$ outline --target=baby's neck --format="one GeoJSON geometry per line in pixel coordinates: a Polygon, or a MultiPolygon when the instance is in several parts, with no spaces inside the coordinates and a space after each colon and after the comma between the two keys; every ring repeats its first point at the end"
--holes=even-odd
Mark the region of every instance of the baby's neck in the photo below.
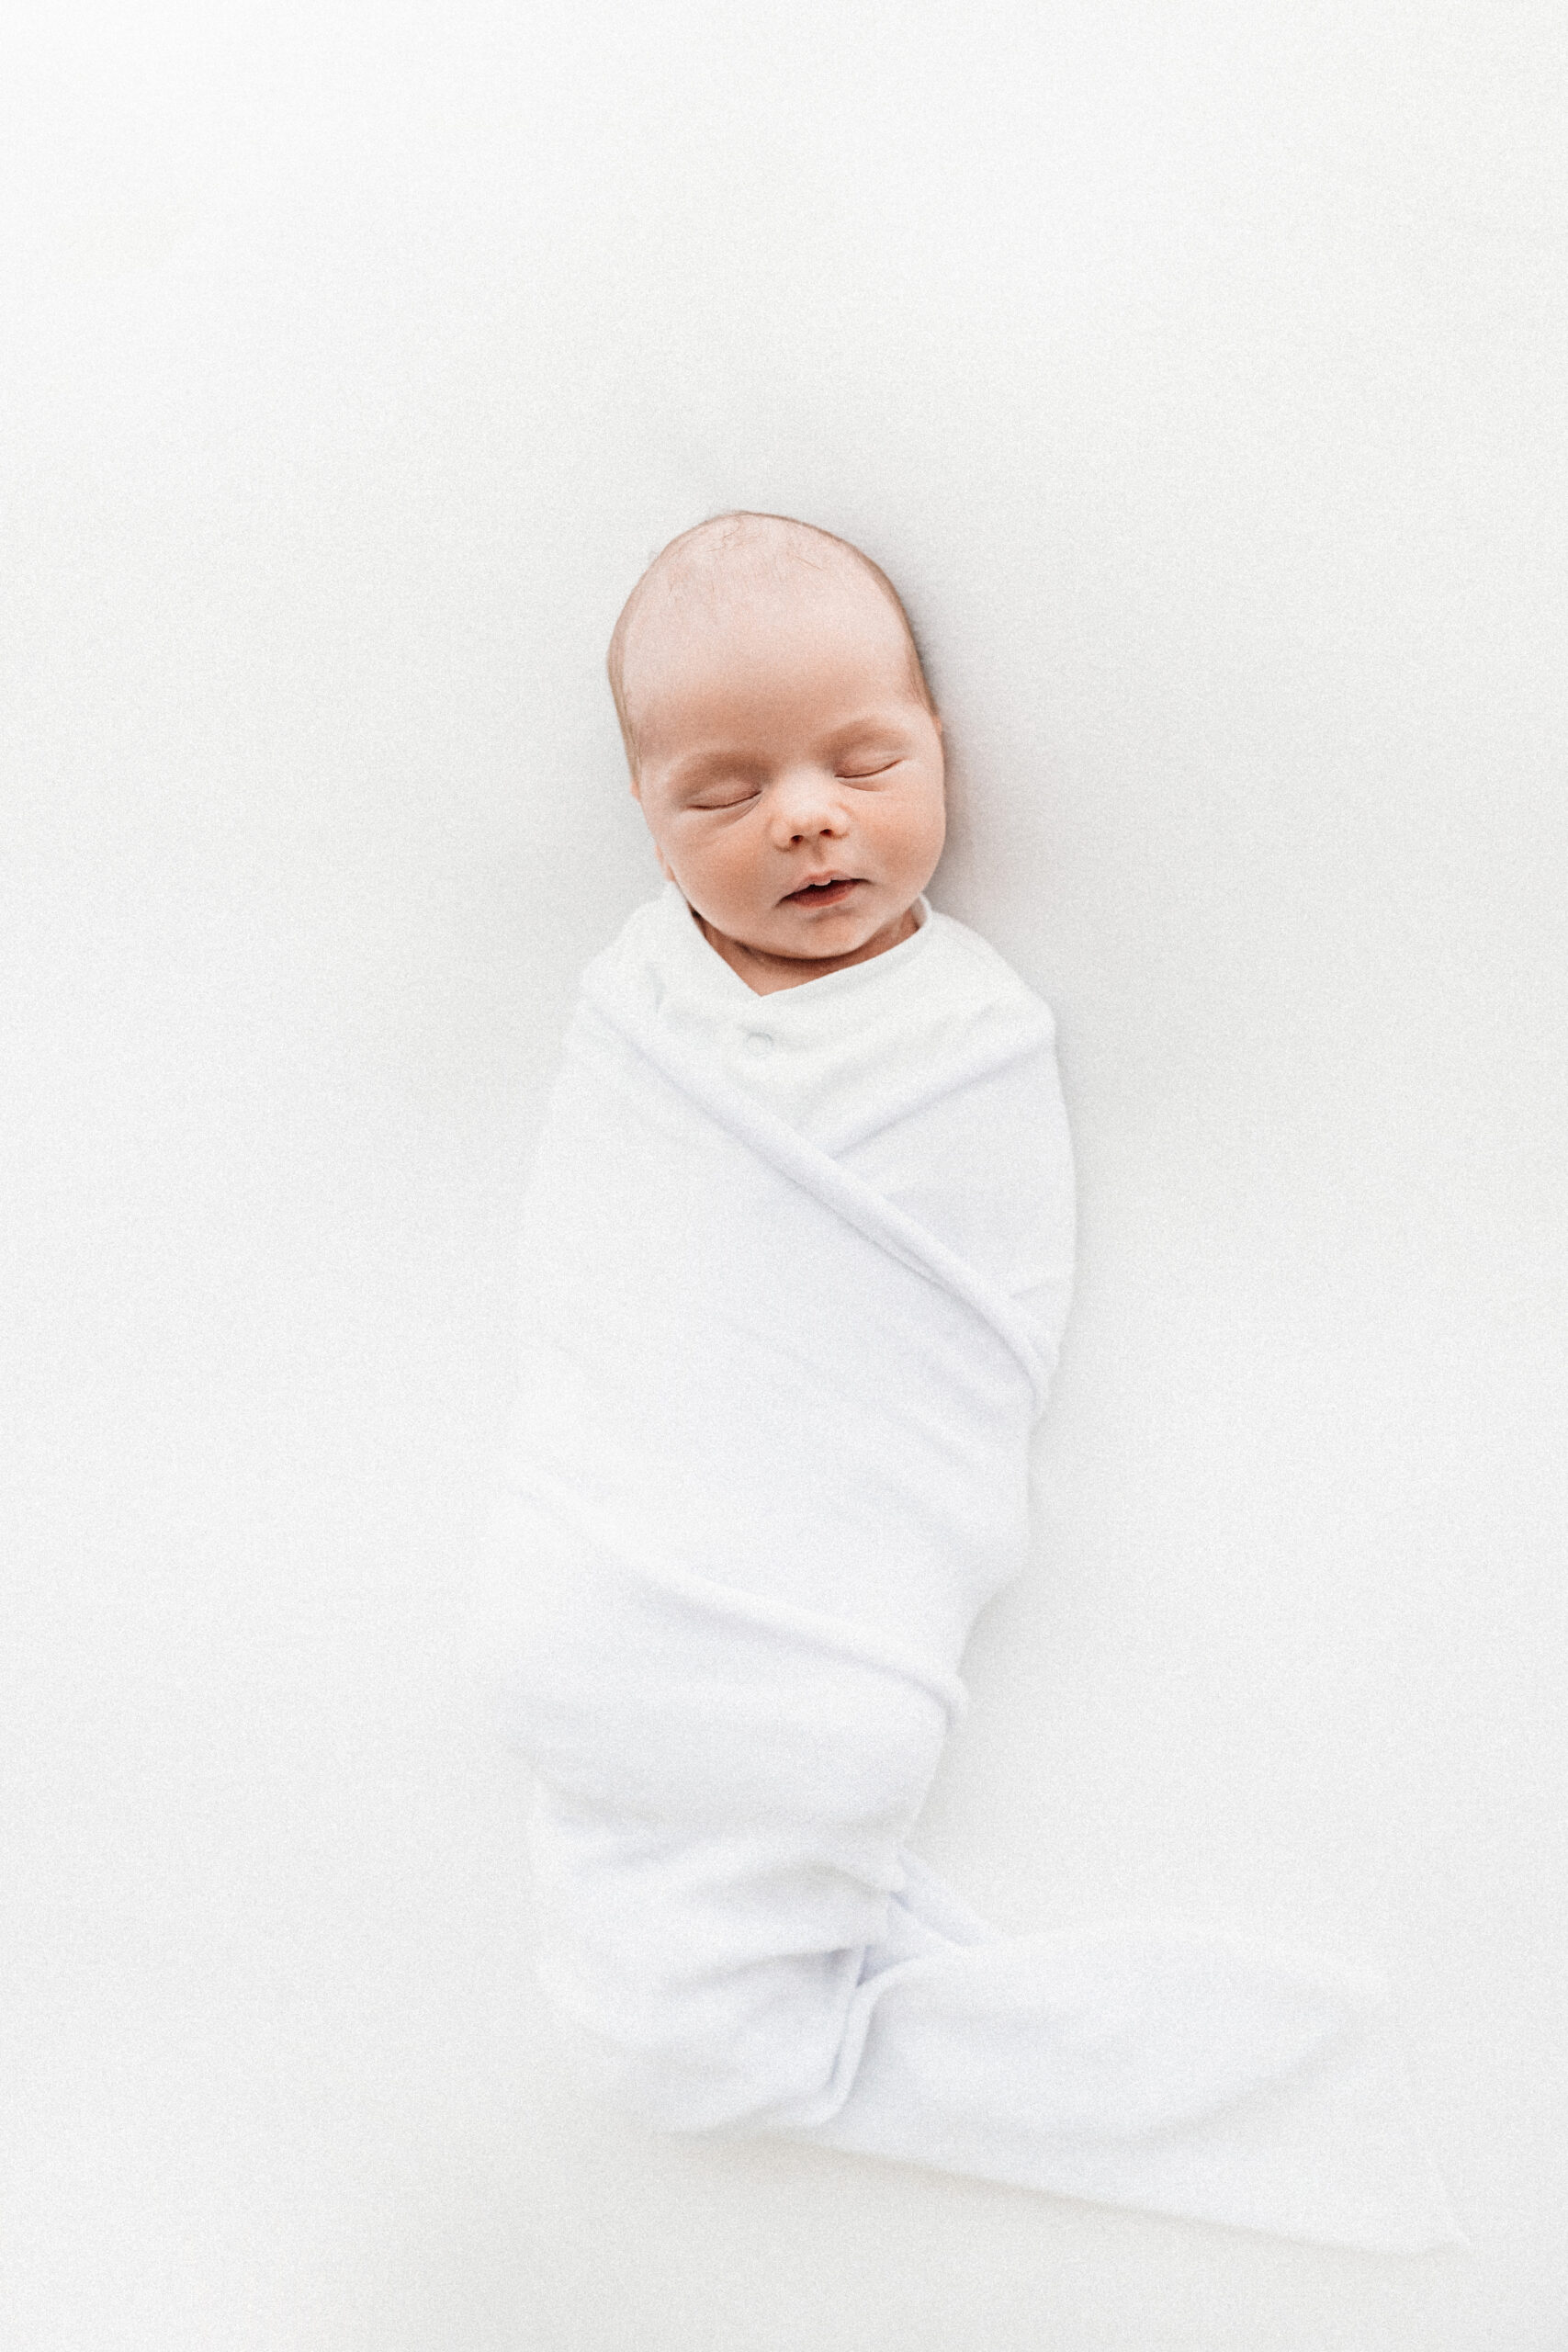
{"type": "Polygon", "coordinates": [[[694,919],[708,942],[753,992],[762,996],[806,983],[832,972],[864,962],[905,942],[920,927],[913,904],[902,915],[856,950],[840,956],[821,959],[792,957],[753,948],[721,933],[693,910],[694,919]]]}

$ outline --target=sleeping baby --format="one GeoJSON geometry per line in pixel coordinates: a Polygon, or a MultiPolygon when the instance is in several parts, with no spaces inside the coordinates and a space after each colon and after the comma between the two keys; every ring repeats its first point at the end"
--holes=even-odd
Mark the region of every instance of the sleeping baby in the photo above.
{"type": "Polygon", "coordinates": [[[1068,2195],[1365,2247],[1423,2248],[1454,2237],[1376,1987],[1322,1962],[1157,1923],[1007,1939],[976,1917],[908,1848],[950,1726],[967,1704],[958,1668],[976,1615],[1030,1557],[1030,1453],[1066,1313],[1074,1257],[1071,1161],[1048,1010],[988,944],[925,898],[944,842],[943,729],[898,595],[867,557],[827,533],[776,515],[724,514],[675,539],[637,583],[615,628],[608,664],[632,781],[666,884],[587,968],[540,1138],[526,1207],[524,1362],[502,1495],[491,1526],[483,1667],[537,1781],[530,1833],[544,1986],[583,2065],[646,2122],[677,2132],[771,2132],[1068,2195]]]}

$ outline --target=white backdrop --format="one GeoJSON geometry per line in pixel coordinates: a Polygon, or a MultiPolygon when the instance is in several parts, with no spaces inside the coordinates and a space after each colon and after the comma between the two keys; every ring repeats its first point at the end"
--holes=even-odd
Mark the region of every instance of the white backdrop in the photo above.
{"type": "Polygon", "coordinates": [[[1564,1679],[1564,404],[1568,27],[1554,0],[698,4],[204,8],[40,7],[8,32],[4,379],[6,1323],[20,1449],[5,1521],[5,2342],[36,2352],[1556,2352],[1568,2322],[1564,1679]],[[472,1539],[507,1402],[513,1224],[532,1124],[578,971],[660,878],[625,783],[601,656],[622,596],[666,537],[733,503],[795,512],[862,542],[906,590],[949,718],[955,819],[932,899],[989,936],[1057,1009],[1084,1193],[1080,1295],[1042,1454],[1039,1570],[986,1619],[969,1658],[974,1702],[920,1834],[931,1860],[1009,1928],[1128,1910],[1235,1923],[1386,1970],[1471,2251],[1385,2261],[1121,2214],[809,2151],[654,2143],[580,2096],[557,2058],[529,1980],[522,1770],[474,1718],[455,1662],[472,1539]]]}

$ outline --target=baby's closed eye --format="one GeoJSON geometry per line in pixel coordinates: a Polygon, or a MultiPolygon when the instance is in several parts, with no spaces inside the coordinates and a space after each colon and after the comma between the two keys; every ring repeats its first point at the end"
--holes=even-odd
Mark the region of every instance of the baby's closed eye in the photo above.
{"type": "Polygon", "coordinates": [[[835,772],[840,780],[853,781],[867,781],[888,773],[904,763],[899,757],[882,759],[869,764],[840,764],[835,772]]]}

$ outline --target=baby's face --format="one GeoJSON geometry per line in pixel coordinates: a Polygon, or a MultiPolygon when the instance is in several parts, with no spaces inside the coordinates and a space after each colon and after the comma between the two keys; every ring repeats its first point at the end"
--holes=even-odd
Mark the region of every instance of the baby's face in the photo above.
{"type": "Polygon", "coordinates": [[[626,681],[640,756],[634,785],[666,875],[674,880],[733,967],[763,991],[809,978],[890,946],[915,928],[910,909],[936,868],[945,837],[944,766],[941,726],[917,692],[898,617],[871,582],[813,579],[798,598],[784,588],[718,616],[667,605],[647,618],[629,654],[626,681]]]}

